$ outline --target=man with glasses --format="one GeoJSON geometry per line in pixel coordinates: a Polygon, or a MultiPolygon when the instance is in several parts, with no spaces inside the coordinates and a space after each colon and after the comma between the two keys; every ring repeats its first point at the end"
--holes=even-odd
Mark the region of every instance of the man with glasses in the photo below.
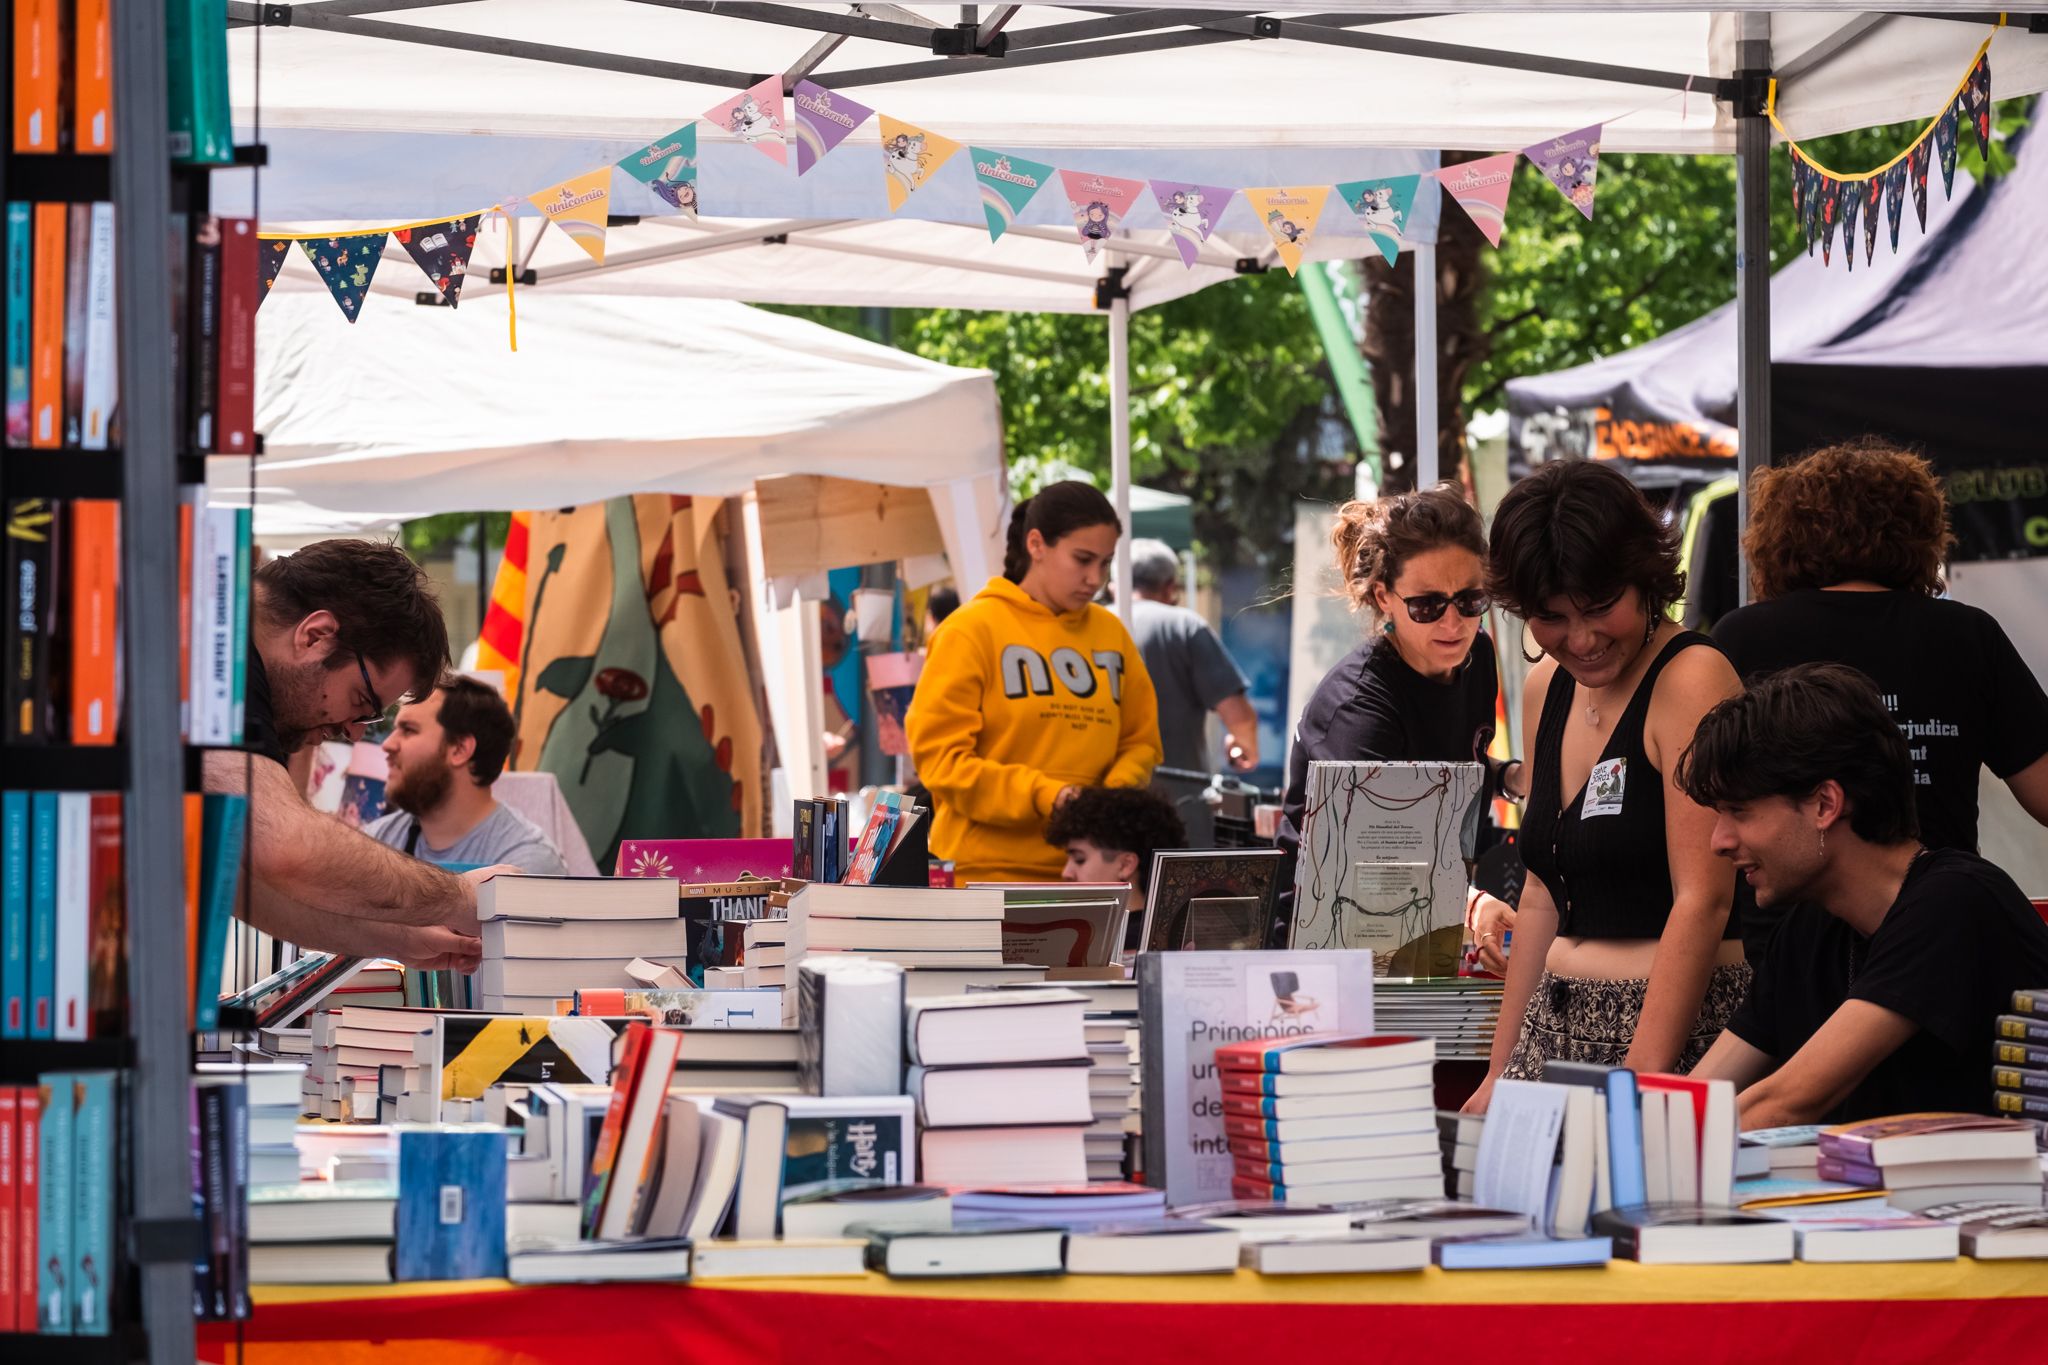
{"type": "Polygon", "coordinates": [[[1164,766],[1205,773],[1213,772],[1214,757],[1206,739],[1207,712],[1215,710],[1226,731],[1225,749],[1231,767],[1243,772],[1258,766],[1257,717],[1246,695],[1248,682],[1209,626],[1198,614],[1181,606],[1180,562],[1169,545],[1154,539],[1139,539],[1132,543],[1133,635],[1157,694],[1164,766]]]}
{"type": "Polygon", "coordinates": [[[355,956],[391,957],[416,967],[473,970],[479,956],[475,886],[492,868],[459,876],[402,855],[312,809],[286,769],[291,754],[327,738],[353,741],[402,696],[428,694],[448,662],[448,640],[439,605],[422,570],[397,546],[334,538],[264,562],[255,572],[245,695],[244,753],[213,750],[204,756],[204,787],[209,792],[246,793],[249,799],[252,867],[246,917],[257,928],[304,947],[355,956]]]}

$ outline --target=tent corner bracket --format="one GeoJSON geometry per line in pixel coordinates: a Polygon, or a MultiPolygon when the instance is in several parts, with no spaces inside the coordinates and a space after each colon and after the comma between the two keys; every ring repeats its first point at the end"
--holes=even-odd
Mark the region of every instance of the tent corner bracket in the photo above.
{"type": "Polygon", "coordinates": [[[935,55],[945,57],[981,57],[1001,60],[1006,54],[1009,41],[1007,34],[998,31],[983,40],[977,23],[970,22],[932,29],[930,37],[931,52],[935,55]]]}
{"type": "Polygon", "coordinates": [[[1250,257],[1236,259],[1233,266],[1234,273],[1238,275],[1257,275],[1267,273],[1269,268],[1265,263],[1256,258],[1250,257]]]}
{"type": "MultiPolygon", "coordinates": [[[[511,281],[522,286],[534,286],[538,284],[538,272],[531,268],[519,270],[511,281]]],[[[492,267],[489,272],[489,282],[497,286],[507,283],[507,270],[503,267],[492,267]]]]}
{"type": "Polygon", "coordinates": [[[1771,76],[1768,70],[1744,70],[1718,82],[1716,97],[1730,103],[1737,117],[1759,118],[1764,116],[1771,76]]]}
{"type": "Polygon", "coordinates": [[[262,5],[260,17],[261,26],[270,27],[292,27],[293,5],[282,3],[268,3],[262,5]]]}
{"type": "Polygon", "coordinates": [[[1113,303],[1119,300],[1129,301],[1131,292],[1125,281],[1128,273],[1128,266],[1109,266],[1095,285],[1095,308],[1107,311],[1113,303]]]}

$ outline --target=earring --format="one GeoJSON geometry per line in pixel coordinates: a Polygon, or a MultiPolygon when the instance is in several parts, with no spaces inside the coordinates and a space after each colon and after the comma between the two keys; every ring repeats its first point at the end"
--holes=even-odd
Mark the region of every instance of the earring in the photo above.
{"type": "Polygon", "coordinates": [[[1821,856],[1825,857],[1825,832],[1824,828],[1817,828],[1817,834],[1819,842],[1819,852],[1821,856]]]}
{"type": "Polygon", "coordinates": [[[1645,636],[1643,644],[1647,646],[1653,639],[1659,623],[1659,613],[1652,612],[1647,615],[1645,636]]]}
{"type": "Polygon", "coordinates": [[[1382,633],[1389,637],[1394,635],[1396,628],[1394,621],[1390,618],[1382,622],[1381,629],[1382,633]]]}
{"type": "Polygon", "coordinates": [[[1534,665],[1541,662],[1545,656],[1544,652],[1540,650],[1533,656],[1529,652],[1529,632],[1525,625],[1519,645],[1521,654],[1527,664],[1534,665]]]}

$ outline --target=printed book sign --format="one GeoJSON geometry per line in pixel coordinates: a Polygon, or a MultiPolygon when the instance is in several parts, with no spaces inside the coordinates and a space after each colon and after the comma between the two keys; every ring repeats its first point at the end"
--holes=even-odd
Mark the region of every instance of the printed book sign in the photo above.
{"type": "Polygon", "coordinates": [[[1154,180],[1149,184],[1155,200],[1165,220],[1168,232],[1186,267],[1191,268],[1198,262],[1201,246],[1213,233],[1235,193],[1233,189],[1182,182],[1154,180]]]}
{"type": "Polygon", "coordinates": [[[564,1016],[547,1018],[444,1015],[436,1018],[441,1099],[480,1099],[491,1085],[504,1083],[534,1085],[550,1082],[604,1084],[610,1083],[613,1039],[625,1021],[564,1016]]]}
{"type": "Polygon", "coordinates": [[[795,114],[798,176],[802,176],[873,115],[874,111],[852,99],[836,93],[805,79],[795,85],[792,98],[795,114]]]}

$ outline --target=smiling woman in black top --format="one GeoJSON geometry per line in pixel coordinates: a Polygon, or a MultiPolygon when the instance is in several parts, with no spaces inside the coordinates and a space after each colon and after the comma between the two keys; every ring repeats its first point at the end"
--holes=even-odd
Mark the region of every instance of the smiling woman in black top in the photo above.
{"type": "Polygon", "coordinates": [[[1742,997],[1750,976],[1730,918],[1732,875],[1707,847],[1712,816],[1672,787],[1677,762],[1704,711],[1740,690],[1733,669],[1705,637],[1679,628],[1665,614],[1683,590],[1674,537],[1625,477],[1606,465],[1574,460],[1548,464],[1514,487],[1500,505],[1492,531],[1489,580],[1495,598],[1523,620],[1543,653],[1524,688],[1525,733],[1534,736],[1520,846],[1527,871],[1488,1077],[1466,1107],[1483,1111],[1496,1078],[1539,1079],[1546,1058],[1658,1071],[1685,1070],[1705,1053],[1742,997]]]}
{"type": "MultiPolygon", "coordinates": [[[[1341,506],[1332,535],[1339,570],[1354,609],[1370,613],[1377,629],[1322,679],[1305,706],[1290,753],[1278,844],[1293,858],[1298,852],[1310,761],[1485,761],[1494,733],[1497,673],[1491,642],[1477,624],[1489,604],[1484,587],[1484,532],[1479,516],[1453,483],[1424,491],[1341,506]]],[[[1494,777],[1519,790],[1520,764],[1494,777]]],[[[1291,913],[1292,877],[1282,907],[1291,913]]]]}

